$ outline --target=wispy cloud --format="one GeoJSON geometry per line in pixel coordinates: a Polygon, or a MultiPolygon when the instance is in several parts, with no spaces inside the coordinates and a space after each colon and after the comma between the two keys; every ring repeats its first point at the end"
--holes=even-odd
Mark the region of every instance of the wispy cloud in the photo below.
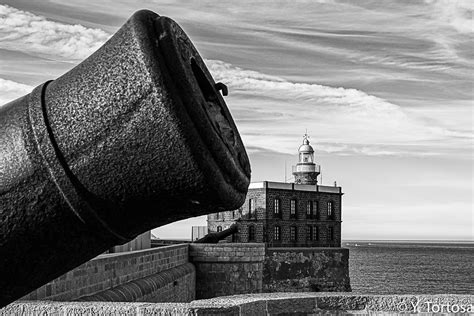
{"type": "Polygon", "coordinates": [[[359,90],[340,87],[333,87],[316,84],[291,82],[281,78],[243,69],[221,61],[209,60],[208,65],[215,79],[227,83],[230,88],[229,104],[236,118],[247,145],[290,153],[294,152],[294,140],[308,128],[315,141],[322,141],[333,144],[327,147],[327,152],[345,153],[349,152],[368,155],[390,155],[400,153],[397,148],[401,145],[414,144],[421,145],[425,142],[442,140],[448,142],[458,138],[472,139],[472,132],[451,130],[438,125],[430,124],[416,116],[405,111],[397,105],[359,90]],[[391,144],[394,148],[387,148],[391,144]]]}
{"type": "Polygon", "coordinates": [[[31,92],[32,88],[31,86],[0,78],[0,107],[6,103],[11,101],[30,92],[31,92]]]}
{"type": "Polygon", "coordinates": [[[425,0],[425,2],[431,5],[434,9],[433,16],[441,22],[449,25],[453,28],[460,33],[464,33],[466,34],[470,33],[474,33],[473,20],[474,2],[470,0],[425,0]]]}
{"type": "Polygon", "coordinates": [[[26,53],[38,55],[53,59],[80,60],[88,56],[103,44],[108,38],[109,34],[99,29],[88,28],[81,25],[71,25],[48,20],[44,17],[27,12],[5,5],[0,5],[0,48],[14,50],[18,50],[26,53]]]}

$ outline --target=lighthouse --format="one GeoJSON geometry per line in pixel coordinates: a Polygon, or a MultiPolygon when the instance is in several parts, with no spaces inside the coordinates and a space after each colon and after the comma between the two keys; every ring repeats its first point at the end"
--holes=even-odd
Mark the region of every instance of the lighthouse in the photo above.
{"type": "Polygon", "coordinates": [[[314,152],[313,148],[310,144],[309,140],[309,136],[305,133],[303,140],[303,144],[298,148],[299,156],[299,162],[293,168],[293,174],[295,178],[295,184],[300,184],[317,185],[317,177],[320,173],[320,166],[314,163],[314,152]]]}

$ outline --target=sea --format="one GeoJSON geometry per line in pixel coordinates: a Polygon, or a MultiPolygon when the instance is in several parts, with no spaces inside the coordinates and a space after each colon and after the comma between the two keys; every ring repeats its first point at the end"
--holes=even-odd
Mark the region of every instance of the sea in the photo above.
{"type": "Polygon", "coordinates": [[[350,276],[353,293],[378,294],[439,294],[443,293],[458,294],[474,294],[474,243],[466,242],[436,242],[384,241],[343,241],[342,246],[350,249],[350,276]]]}

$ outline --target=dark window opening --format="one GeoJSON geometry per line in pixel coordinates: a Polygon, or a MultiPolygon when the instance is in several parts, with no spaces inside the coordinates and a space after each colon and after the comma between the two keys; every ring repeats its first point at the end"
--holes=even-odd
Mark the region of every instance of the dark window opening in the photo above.
{"type": "Polygon", "coordinates": [[[320,217],[319,202],[317,201],[315,201],[315,205],[313,209],[313,215],[315,219],[319,219],[320,217]]]}
{"type": "Polygon", "coordinates": [[[328,237],[330,241],[333,241],[334,239],[334,228],[332,227],[328,227],[328,237]]]}
{"type": "Polygon", "coordinates": [[[221,226],[217,226],[217,232],[221,232],[222,231],[222,227],[221,226]]]}
{"type": "Polygon", "coordinates": [[[313,227],[313,241],[318,241],[319,239],[319,231],[318,227],[314,226],[316,227],[313,227]]]}
{"type": "Polygon", "coordinates": [[[253,226],[249,226],[248,229],[248,241],[255,241],[255,227],[253,226]]]}

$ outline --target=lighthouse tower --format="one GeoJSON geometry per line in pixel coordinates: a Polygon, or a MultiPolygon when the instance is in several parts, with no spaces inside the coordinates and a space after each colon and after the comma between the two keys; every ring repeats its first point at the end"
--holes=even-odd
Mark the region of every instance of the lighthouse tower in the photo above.
{"type": "Polygon", "coordinates": [[[299,148],[299,161],[296,166],[293,166],[293,174],[295,178],[295,183],[300,184],[317,185],[317,177],[320,173],[320,166],[314,163],[314,151],[309,141],[309,137],[306,133],[304,136],[303,143],[299,148]]]}

